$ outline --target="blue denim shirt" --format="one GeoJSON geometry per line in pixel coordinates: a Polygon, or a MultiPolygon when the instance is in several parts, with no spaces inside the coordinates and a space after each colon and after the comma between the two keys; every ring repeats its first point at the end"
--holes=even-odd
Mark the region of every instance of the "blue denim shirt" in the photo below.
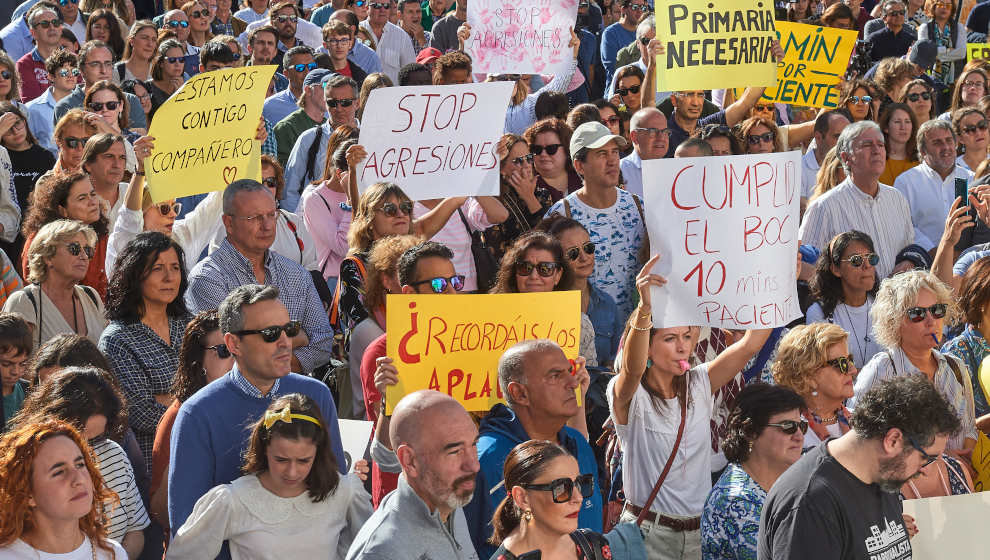
{"type": "Polygon", "coordinates": [[[625,318],[621,315],[613,299],[607,294],[589,283],[589,302],[587,314],[594,327],[596,339],[595,343],[599,364],[603,365],[614,361],[623,331],[625,318]]]}

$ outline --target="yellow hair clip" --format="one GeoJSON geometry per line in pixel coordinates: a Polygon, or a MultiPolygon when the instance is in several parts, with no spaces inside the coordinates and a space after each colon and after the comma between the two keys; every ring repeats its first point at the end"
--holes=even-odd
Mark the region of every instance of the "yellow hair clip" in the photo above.
{"type": "Polygon", "coordinates": [[[264,416],[263,425],[266,429],[270,429],[276,422],[281,421],[291,425],[293,419],[309,421],[322,428],[322,423],[317,419],[311,416],[302,414],[292,413],[289,405],[287,405],[280,411],[266,411],[264,416]]]}

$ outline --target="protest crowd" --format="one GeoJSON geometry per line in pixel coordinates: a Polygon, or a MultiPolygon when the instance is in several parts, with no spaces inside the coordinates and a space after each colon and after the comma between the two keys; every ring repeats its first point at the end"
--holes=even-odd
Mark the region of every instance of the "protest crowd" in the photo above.
{"type": "MultiPolygon", "coordinates": [[[[306,558],[345,560],[910,559],[913,541],[936,531],[905,512],[911,501],[979,492],[990,477],[990,345],[983,334],[990,318],[990,60],[967,55],[967,44],[990,44],[990,0],[794,0],[767,7],[768,19],[751,17],[735,59],[784,70],[795,41],[765,39],[773,30],[824,27],[823,37],[848,37],[836,79],[821,87],[733,84],[725,89],[668,89],[662,63],[694,55],[669,49],[667,16],[687,22],[687,8],[639,0],[570,0],[555,4],[570,20],[550,33],[526,27],[546,4],[479,1],[480,17],[460,0],[63,0],[8,0],[0,51],[0,559],[125,560],[306,558]],[[692,253],[683,229],[657,219],[660,163],[776,160],[794,153],[791,251],[777,261],[796,312],[755,310],[756,321],[669,322],[672,251],[692,253]],[[441,359],[406,350],[418,329],[429,332],[426,348],[501,342],[488,384],[457,370],[415,385],[409,364],[441,359]],[[245,140],[211,135],[212,128],[250,115],[250,84],[216,78],[230,103],[175,119],[175,104],[206,94],[205,77],[268,67],[256,90],[263,102],[245,140]],[[570,293],[569,306],[475,338],[452,327],[459,293],[480,330],[492,325],[499,306],[570,293]],[[159,179],[174,170],[246,153],[260,168],[260,176],[189,185],[159,179]],[[553,73],[499,73],[518,67],[488,56],[497,49],[551,51],[553,73]],[[454,338],[419,316],[437,299],[448,309],[454,338]],[[407,149],[402,133],[430,124],[437,132],[422,149],[407,149]],[[401,129],[381,128],[384,96],[398,101],[401,129]],[[496,89],[509,97],[504,110],[478,100],[496,89]],[[481,409],[467,403],[478,394],[499,397],[481,409]],[[475,179],[490,170],[492,191],[478,189],[475,179]],[[470,136],[490,124],[495,137],[470,136]],[[574,328],[552,328],[566,314],[574,328]],[[455,109],[441,125],[447,98],[455,109]]],[[[700,245],[727,243],[736,235],[712,208],[700,245]]],[[[708,200],[712,186],[702,180],[677,187],[673,199],[708,200]]],[[[694,26],[714,35],[721,15],[713,11],[694,26]]],[[[717,78],[724,59],[700,57],[717,78]]],[[[734,2],[756,14],[757,0],[734,2]]]]}

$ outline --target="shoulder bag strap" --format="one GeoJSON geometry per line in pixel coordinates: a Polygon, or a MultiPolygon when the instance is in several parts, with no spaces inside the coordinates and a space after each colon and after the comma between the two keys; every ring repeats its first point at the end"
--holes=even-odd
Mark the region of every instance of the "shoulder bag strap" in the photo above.
{"type": "Polygon", "coordinates": [[[289,217],[286,211],[280,209],[279,212],[280,214],[286,221],[287,226],[293,234],[299,250],[300,256],[300,265],[303,261],[304,244],[297,233],[297,229],[295,225],[289,217]]]}
{"type": "Polygon", "coordinates": [[[604,560],[600,548],[593,545],[587,534],[589,530],[580,528],[570,534],[573,540],[581,550],[584,556],[585,560],[604,560]]]}
{"type": "Polygon", "coordinates": [[[666,463],[660,475],[640,513],[636,521],[636,525],[640,526],[647,515],[663,483],[671,468],[681,441],[686,421],[686,412],[688,399],[686,394],[685,399],[681,406],[681,419],[676,438],[670,454],[666,463]]]}
{"type": "Polygon", "coordinates": [[[573,217],[572,216],[571,210],[569,202],[566,197],[562,199],[563,205],[565,212],[565,217],[569,218],[573,217]]]}
{"type": "MultiPolygon", "coordinates": [[[[333,212],[329,204],[325,198],[320,191],[322,187],[315,190],[314,194],[319,197],[326,207],[328,214],[332,214],[333,212]]],[[[325,268],[329,262],[331,255],[329,252],[321,265],[320,269],[321,273],[325,275],[325,268]]],[[[339,271],[338,274],[339,277],[339,271]]]]}
{"type": "Polygon", "coordinates": [[[636,194],[632,194],[635,203],[640,216],[643,223],[645,229],[646,223],[644,211],[640,198],[636,194]]]}

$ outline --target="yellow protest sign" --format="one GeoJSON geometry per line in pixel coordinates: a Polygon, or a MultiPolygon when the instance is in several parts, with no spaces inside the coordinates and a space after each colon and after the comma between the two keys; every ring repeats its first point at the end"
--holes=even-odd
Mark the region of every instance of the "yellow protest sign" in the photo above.
{"type": "Polygon", "coordinates": [[[665,53],[657,56],[656,66],[658,91],[675,91],[756,86],[772,86],[776,84],[776,64],[772,52],[773,42],[776,38],[773,2],[745,0],[680,0],[658,7],[656,14],[656,37],[664,42],[665,53]]]}
{"type": "Polygon", "coordinates": [[[978,434],[977,443],[972,454],[972,462],[976,475],[973,479],[974,491],[979,492],[990,490],[990,439],[981,430],[978,434]]]}
{"type": "Polygon", "coordinates": [[[163,200],[218,190],[235,180],[245,178],[261,179],[260,144],[255,138],[268,86],[275,71],[276,66],[251,66],[201,73],[191,78],[158,109],[148,134],[156,138],[152,155],[145,159],[146,180],[154,202],[163,200]]]}
{"type": "Polygon", "coordinates": [[[974,60],[990,60],[990,44],[984,43],[967,43],[967,62],[974,60]]]}
{"type": "Polygon", "coordinates": [[[840,92],[834,87],[846,71],[858,33],[854,31],[781,21],[776,24],[784,54],[784,60],[778,63],[776,86],[765,91],[762,98],[770,101],[805,107],[837,107],[840,92]]]}
{"type": "Polygon", "coordinates": [[[580,291],[515,294],[439,295],[401,294],[388,295],[386,320],[387,352],[398,372],[399,383],[386,390],[386,413],[391,414],[393,407],[404,395],[423,389],[433,389],[452,396],[470,411],[486,411],[504,399],[498,384],[497,363],[503,352],[521,340],[546,338],[558,343],[570,360],[577,356],[580,338],[580,291]]]}

